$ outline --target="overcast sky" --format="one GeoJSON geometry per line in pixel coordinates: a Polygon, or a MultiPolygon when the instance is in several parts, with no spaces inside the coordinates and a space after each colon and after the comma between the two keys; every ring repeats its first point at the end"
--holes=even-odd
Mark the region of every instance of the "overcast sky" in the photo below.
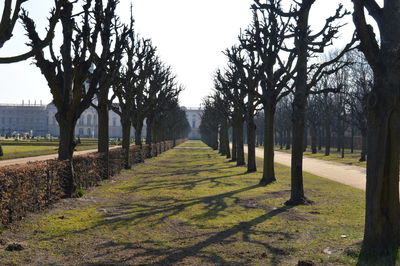
{"type": "MultiPolygon", "coordinates": [[[[249,8],[253,0],[204,0],[200,1],[186,0],[133,0],[134,16],[136,23],[136,31],[144,37],[151,38],[156,46],[163,61],[172,66],[173,71],[178,77],[178,81],[187,88],[180,97],[181,105],[189,107],[198,107],[203,97],[209,94],[213,87],[212,76],[216,68],[226,65],[226,60],[221,51],[236,43],[236,39],[241,27],[245,28],[251,21],[251,12],[249,8]]],[[[52,98],[45,80],[36,66],[32,64],[32,58],[28,61],[9,65],[0,65],[0,103],[20,103],[25,100],[49,103],[52,98]]],[[[334,13],[339,2],[343,2],[351,10],[351,1],[328,0],[317,0],[317,4],[312,9],[311,17],[313,26],[317,28],[325,22],[324,18],[334,13]]],[[[42,31],[46,27],[48,12],[52,6],[54,0],[31,0],[23,5],[28,11],[42,31]]],[[[14,38],[1,49],[0,56],[16,54],[28,50],[24,44],[27,41],[22,28],[19,24],[14,33],[14,38]]],[[[130,0],[120,0],[120,5],[117,13],[121,16],[122,20],[128,22],[129,14],[130,0]]],[[[348,18],[349,25],[342,32],[343,39],[339,41],[339,45],[343,45],[352,30],[351,20],[348,18]]]]}

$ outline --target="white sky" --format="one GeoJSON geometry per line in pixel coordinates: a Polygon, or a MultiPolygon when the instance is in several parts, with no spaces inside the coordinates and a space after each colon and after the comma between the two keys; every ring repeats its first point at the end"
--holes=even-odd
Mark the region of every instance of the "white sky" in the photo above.
{"type": "MultiPolygon", "coordinates": [[[[199,1],[189,0],[133,0],[134,12],[134,17],[136,21],[136,30],[141,36],[153,39],[153,44],[157,46],[162,59],[171,66],[174,72],[178,77],[178,81],[186,87],[180,98],[181,105],[189,107],[196,107],[200,105],[202,98],[209,94],[213,87],[212,75],[217,67],[224,67],[226,60],[221,51],[235,44],[240,28],[244,28],[251,23],[252,16],[249,8],[253,0],[203,0],[199,1]]],[[[36,66],[32,64],[32,58],[28,61],[14,64],[0,65],[0,103],[20,103],[25,100],[49,103],[52,98],[45,80],[36,66]]],[[[342,2],[351,10],[351,0],[318,0],[312,10],[311,19],[316,29],[324,24],[325,18],[334,13],[338,3],[342,2]]],[[[46,27],[48,12],[52,6],[54,0],[31,0],[23,4],[37,24],[39,29],[46,27]]],[[[16,54],[28,50],[24,44],[27,40],[22,28],[19,24],[14,33],[14,38],[0,50],[0,56],[16,54]]],[[[120,5],[117,12],[121,17],[123,21],[128,22],[129,14],[130,0],[120,0],[120,5]]],[[[346,19],[350,23],[344,30],[343,34],[344,40],[339,40],[339,44],[343,45],[352,31],[351,18],[346,19]]]]}

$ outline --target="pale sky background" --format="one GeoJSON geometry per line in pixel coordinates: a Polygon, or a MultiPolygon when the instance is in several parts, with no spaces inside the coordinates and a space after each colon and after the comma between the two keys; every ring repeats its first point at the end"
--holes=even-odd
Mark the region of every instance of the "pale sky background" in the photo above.
{"type": "MultiPolygon", "coordinates": [[[[178,77],[178,81],[187,88],[180,96],[181,105],[189,107],[198,107],[204,97],[210,93],[213,87],[212,75],[217,68],[225,66],[226,60],[221,51],[235,44],[240,28],[246,28],[251,22],[252,18],[250,7],[252,0],[204,0],[200,1],[186,0],[133,0],[134,12],[134,17],[136,21],[136,31],[144,37],[151,38],[157,47],[163,61],[172,66],[173,71],[178,77]]],[[[45,80],[36,66],[32,64],[33,60],[14,64],[0,65],[0,103],[20,103],[24,101],[49,103],[52,98],[45,80]]],[[[316,30],[325,23],[325,18],[334,13],[339,2],[343,3],[351,12],[352,8],[350,0],[318,0],[311,13],[311,21],[316,30]]],[[[35,20],[38,29],[44,29],[47,24],[46,18],[54,2],[53,0],[29,0],[24,6],[35,20]]],[[[18,54],[28,49],[24,44],[27,40],[21,25],[18,25],[14,33],[14,37],[0,51],[0,56],[18,54]]],[[[117,12],[126,23],[129,19],[130,0],[120,0],[120,4],[117,12]]],[[[350,15],[347,19],[348,25],[343,29],[342,38],[337,43],[342,46],[348,40],[353,28],[350,15]]],[[[0,11],[2,7],[0,3],[0,11]]]]}

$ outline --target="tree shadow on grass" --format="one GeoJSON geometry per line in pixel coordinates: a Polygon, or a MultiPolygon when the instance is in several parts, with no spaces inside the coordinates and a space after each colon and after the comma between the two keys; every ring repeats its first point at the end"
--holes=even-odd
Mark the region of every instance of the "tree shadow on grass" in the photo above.
{"type": "MultiPolygon", "coordinates": [[[[101,261],[101,257],[105,257],[112,251],[106,251],[98,257],[100,263],[88,264],[86,265],[104,265],[108,263],[121,264],[128,261],[140,261],[142,265],[172,265],[183,261],[188,258],[200,259],[204,263],[208,262],[220,265],[243,265],[243,261],[239,262],[226,261],[224,258],[213,251],[204,250],[213,245],[227,245],[239,241],[263,246],[270,255],[271,259],[270,263],[279,264],[282,258],[289,254],[292,250],[275,247],[265,242],[254,240],[251,236],[256,234],[265,236],[266,239],[271,234],[278,235],[287,240],[293,239],[291,234],[283,232],[271,232],[254,230],[253,227],[289,210],[291,207],[285,206],[271,211],[265,214],[246,222],[242,222],[228,229],[215,233],[210,233],[207,238],[189,246],[175,248],[171,247],[149,248],[147,244],[154,246],[161,246],[153,241],[146,241],[145,245],[139,245],[129,242],[122,243],[108,242],[98,247],[105,250],[110,247],[117,248],[120,252],[122,249],[131,250],[132,254],[130,257],[126,257],[122,260],[113,260],[101,261]],[[237,233],[243,233],[242,239],[232,239],[237,233]],[[148,262],[151,257],[151,263],[148,262]]],[[[258,258],[246,257],[248,264],[253,259],[258,258]]],[[[172,241],[177,241],[182,240],[182,238],[178,238],[172,241]]],[[[265,255],[261,255],[259,259],[263,259],[265,255]]],[[[239,260],[244,258],[242,255],[239,260]]]]}

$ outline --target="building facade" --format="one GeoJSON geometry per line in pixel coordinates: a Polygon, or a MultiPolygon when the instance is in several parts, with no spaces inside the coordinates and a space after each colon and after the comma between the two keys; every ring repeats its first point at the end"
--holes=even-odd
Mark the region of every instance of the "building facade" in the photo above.
{"type": "Polygon", "coordinates": [[[201,119],[203,111],[199,108],[187,108],[183,107],[182,109],[185,110],[186,114],[186,117],[191,127],[191,131],[189,135],[189,139],[197,140],[201,139],[200,131],[199,128],[201,123],[201,119]]]}
{"type": "MultiPolygon", "coordinates": [[[[5,104],[0,104],[0,135],[12,135],[16,134],[29,133],[35,136],[44,136],[48,134],[55,136],[59,136],[59,127],[55,115],[57,111],[56,107],[52,104],[45,105],[27,104],[23,104],[19,105],[5,104]]],[[[97,112],[92,106],[84,111],[77,122],[75,133],[76,137],[87,138],[98,138],[98,119],[97,112]]],[[[199,128],[201,120],[201,115],[202,111],[198,108],[183,108],[186,112],[187,118],[191,126],[192,130],[189,137],[191,139],[200,139],[199,128]]],[[[109,134],[110,138],[122,138],[122,128],[119,115],[112,111],[109,111],[109,134]]],[[[142,136],[146,137],[146,121],[142,131],[142,136]]],[[[131,137],[134,137],[135,133],[133,126],[131,132],[131,137]]]]}

